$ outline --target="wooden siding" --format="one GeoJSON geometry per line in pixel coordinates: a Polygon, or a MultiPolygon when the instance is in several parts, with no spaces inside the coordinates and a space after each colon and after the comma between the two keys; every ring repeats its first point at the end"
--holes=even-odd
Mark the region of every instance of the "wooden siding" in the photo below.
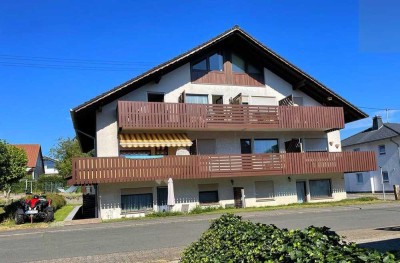
{"type": "Polygon", "coordinates": [[[356,172],[376,170],[376,161],[374,152],[340,152],[334,153],[317,152],[313,153],[287,153],[220,155],[167,156],[162,158],[142,160],[136,159],[128,159],[120,157],[74,158],[72,162],[73,169],[72,178],[68,183],[81,185],[86,184],[165,180],[169,178],[178,179],[191,179],[232,177],[278,175],[309,174],[356,172]]]}
{"type": "Polygon", "coordinates": [[[204,104],[166,103],[146,102],[118,101],[118,127],[124,130],[145,130],[158,129],[187,130],[210,129],[241,129],[245,128],[256,129],[317,129],[322,130],[339,129],[344,128],[344,118],[343,109],[338,107],[302,107],[280,106],[269,106],[222,104],[204,104]]]}

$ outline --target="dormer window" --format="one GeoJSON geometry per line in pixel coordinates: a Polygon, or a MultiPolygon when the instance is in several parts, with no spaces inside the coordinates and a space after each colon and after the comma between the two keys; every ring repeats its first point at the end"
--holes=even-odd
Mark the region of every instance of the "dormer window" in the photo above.
{"type": "Polygon", "coordinates": [[[223,57],[222,55],[218,53],[215,53],[210,56],[198,62],[192,66],[193,71],[194,70],[203,71],[223,71],[223,57]]]}

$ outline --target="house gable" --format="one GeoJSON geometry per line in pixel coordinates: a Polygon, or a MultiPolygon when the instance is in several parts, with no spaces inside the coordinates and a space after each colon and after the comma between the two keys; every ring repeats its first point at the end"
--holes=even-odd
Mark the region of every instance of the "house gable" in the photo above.
{"type": "MultiPolygon", "coordinates": [[[[232,58],[232,53],[237,53],[252,65],[261,66],[291,85],[294,91],[303,93],[309,96],[314,101],[321,105],[344,107],[345,121],[349,122],[367,117],[367,115],[316,80],[299,69],[260,43],[238,27],[235,27],[201,45],[169,61],[160,65],[137,77],[107,92],[102,94],[87,102],[71,110],[71,114],[75,129],[83,150],[87,151],[93,148],[94,141],[90,136],[94,137],[96,130],[100,126],[96,122],[96,111],[101,112],[104,106],[131,93],[135,90],[151,83],[158,83],[162,82],[165,75],[180,68],[190,69],[193,64],[216,52],[222,52],[225,56],[225,62],[232,58]]],[[[234,81],[226,75],[223,80],[212,84],[235,85],[234,81]]],[[[193,74],[188,74],[189,78],[187,83],[194,83],[201,78],[193,79],[193,74]]],[[[224,62],[224,68],[228,67],[224,62]]],[[[251,86],[257,86],[253,82],[251,86]]],[[[260,82],[267,82],[267,80],[263,80],[260,82]]],[[[245,86],[243,83],[238,84],[245,86]]],[[[247,78],[247,81],[252,78],[247,78]]]]}

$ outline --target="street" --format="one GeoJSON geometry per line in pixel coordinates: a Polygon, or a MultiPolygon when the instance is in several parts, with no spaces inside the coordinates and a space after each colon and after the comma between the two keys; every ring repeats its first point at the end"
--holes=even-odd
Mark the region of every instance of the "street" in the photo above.
{"type": "MultiPolygon", "coordinates": [[[[198,215],[196,216],[184,216],[156,219],[134,220],[121,222],[55,227],[44,229],[17,230],[0,232],[0,262],[25,262],[55,260],[55,262],[127,262],[131,261],[140,262],[163,259],[170,260],[177,259],[182,249],[197,239],[208,228],[210,220],[218,217],[220,215],[198,215]]],[[[390,248],[400,243],[400,205],[393,203],[388,204],[337,207],[292,209],[271,211],[241,213],[244,218],[256,222],[271,224],[287,228],[303,228],[310,225],[331,227],[335,231],[342,235],[347,236],[347,240],[354,241],[378,248],[390,248]],[[380,241],[386,239],[386,243],[380,241]]]]}

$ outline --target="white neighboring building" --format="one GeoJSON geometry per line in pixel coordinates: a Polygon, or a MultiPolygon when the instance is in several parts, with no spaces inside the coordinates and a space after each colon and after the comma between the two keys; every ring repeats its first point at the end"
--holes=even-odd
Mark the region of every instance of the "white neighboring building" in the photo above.
{"type": "Polygon", "coordinates": [[[56,160],[53,159],[47,156],[45,156],[43,157],[44,165],[45,175],[56,175],[58,174],[58,170],[55,167],[56,160]]]}
{"type": "Polygon", "coordinates": [[[375,151],[377,162],[377,168],[375,171],[352,173],[345,174],[346,192],[383,192],[383,185],[386,192],[393,192],[393,185],[400,185],[400,123],[383,123],[380,115],[373,118],[372,127],[343,140],[342,143],[342,147],[344,151],[375,151]]]}

